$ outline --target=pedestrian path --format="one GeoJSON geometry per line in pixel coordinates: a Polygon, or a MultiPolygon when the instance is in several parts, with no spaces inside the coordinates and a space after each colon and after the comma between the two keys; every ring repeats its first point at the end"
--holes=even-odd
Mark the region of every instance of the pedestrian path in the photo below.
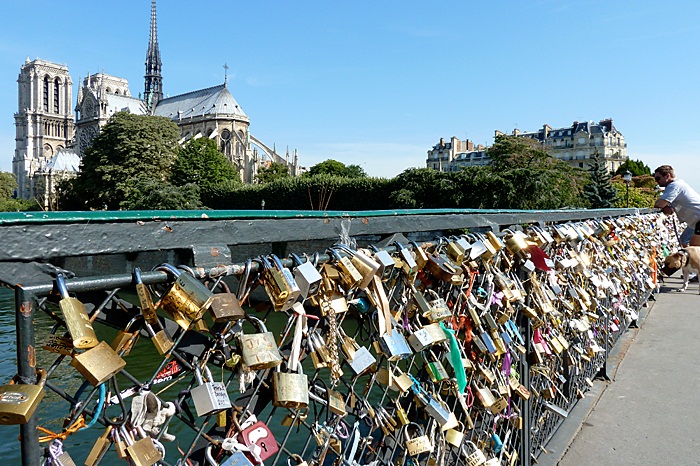
{"type": "Polygon", "coordinates": [[[669,278],[638,331],[618,366],[608,371],[613,381],[605,386],[573,441],[558,464],[562,466],[651,465],[700,465],[700,297],[697,283],[691,283],[689,289],[682,293],[674,291],[682,284],[680,278],[669,278]]]}

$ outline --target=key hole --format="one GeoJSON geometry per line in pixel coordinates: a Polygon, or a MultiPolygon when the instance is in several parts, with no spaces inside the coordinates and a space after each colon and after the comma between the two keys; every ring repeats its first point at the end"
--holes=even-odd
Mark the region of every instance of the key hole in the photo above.
{"type": "Polygon", "coordinates": [[[263,441],[259,443],[259,445],[266,453],[268,450],[264,441],[263,441]]]}

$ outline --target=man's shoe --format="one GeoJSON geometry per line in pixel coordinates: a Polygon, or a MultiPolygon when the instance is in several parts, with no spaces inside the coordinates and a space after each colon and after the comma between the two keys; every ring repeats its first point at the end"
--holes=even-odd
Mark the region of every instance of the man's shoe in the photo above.
{"type": "Polygon", "coordinates": [[[689,280],[689,282],[694,282],[692,283],[698,282],[698,275],[696,274],[691,274],[689,280]]]}

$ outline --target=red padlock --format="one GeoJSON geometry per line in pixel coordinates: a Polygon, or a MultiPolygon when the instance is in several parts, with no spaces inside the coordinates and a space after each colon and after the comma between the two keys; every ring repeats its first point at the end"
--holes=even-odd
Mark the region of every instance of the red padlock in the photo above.
{"type": "Polygon", "coordinates": [[[259,421],[244,429],[239,435],[239,441],[248,447],[252,447],[263,461],[275,455],[279,450],[277,442],[267,425],[263,421],[259,421]]]}

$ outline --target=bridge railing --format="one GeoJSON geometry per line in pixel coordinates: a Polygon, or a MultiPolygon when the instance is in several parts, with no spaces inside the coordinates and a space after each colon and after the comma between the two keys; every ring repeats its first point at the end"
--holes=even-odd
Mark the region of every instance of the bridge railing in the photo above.
{"type": "MultiPolygon", "coordinates": [[[[461,234],[472,246],[498,240],[475,233],[494,230],[500,238],[511,239],[514,230],[525,229],[531,242],[528,252],[504,249],[453,265],[462,278],[445,281],[428,272],[406,273],[397,269],[382,282],[396,323],[395,331],[408,338],[422,319],[416,316],[416,293],[443,298],[453,316],[442,325],[456,331],[455,348],[444,342],[392,362],[373,342],[381,338],[369,294],[353,288],[345,294],[350,308],[333,322],[308,300],[304,305],[311,316],[303,341],[316,331],[329,339],[340,335],[333,324],[373,354],[379,372],[355,374],[348,356],[331,358],[342,365],[342,377],[307,357],[301,363],[311,391],[308,411],[270,406],[272,370],[260,370],[253,376],[239,365],[232,371],[210,354],[217,348],[239,352],[236,343],[225,343],[221,335],[232,329],[209,321],[208,330],[181,330],[169,314],[161,312],[160,321],[177,346],[160,358],[146,342],[139,342],[106,390],[114,397],[120,390],[126,400],[133,390],[152,389],[165,402],[174,400],[179,411],[164,424],[177,434],[180,449],[166,445],[166,458],[191,457],[203,462],[206,445],[231,436],[236,430],[232,416],[194,417],[190,390],[197,384],[191,368],[209,354],[209,365],[222,376],[241,421],[252,413],[269,426],[281,450],[264,464],[285,464],[287,459],[350,464],[391,464],[405,455],[405,428],[398,418],[401,409],[426,429],[438,464],[469,464],[467,442],[453,449],[439,427],[453,422],[441,418],[440,408],[457,421],[462,435],[496,464],[530,464],[596,376],[605,375],[607,354],[656,287],[656,264],[662,244],[671,244],[670,234],[659,214],[628,210],[523,212],[519,211],[421,211],[338,213],[292,212],[112,213],[64,214],[40,218],[17,214],[0,218],[0,229],[10,237],[11,251],[0,252],[2,280],[15,288],[18,376],[22,383],[34,383],[38,361],[50,370],[46,386],[60,396],[48,414],[40,408],[38,416],[46,421],[67,400],[68,429],[82,418],[108,425],[109,419],[97,414],[98,407],[71,394],[63,379],[83,380],[65,367],[67,357],[38,349],[36,334],[46,338],[47,329],[35,328],[39,309],[62,330],[53,273],[76,274],[66,282],[68,290],[86,302],[101,336],[111,336],[140,311],[134,298],[133,266],[149,267],[164,261],[191,266],[190,272],[214,290],[238,289],[245,259],[274,252],[320,253],[320,264],[337,260],[324,253],[335,242],[377,243],[402,262],[394,241],[417,240],[414,249],[429,239],[437,239],[420,250],[445,257],[447,245],[461,234]],[[382,368],[414,377],[403,397],[382,379],[382,368]],[[346,412],[328,412],[327,387],[338,393],[346,412]],[[430,377],[427,363],[440,363],[448,374],[430,377]],[[249,382],[240,394],[236,393],[241,378],[249,382]],[[175,387],[160,388],[170,376],[175,387]]],[[[288,358],[298,314],[273,311],[261,286],[244,301],[248,313],[262,317],[276,336],[284,357],[288,358]]],[[[36,415],[20,428],[22,464],[37,464],[40,454],[36,415]]],[[[68,435],[62,444],[78,458],[100,431],[68,435]]],[[[174,280],[166,272],[143,272],[143,281],[157,294],[174,280]]],[[[88,400],[99,398],[99,385],[88,391],[88,400]]],[[[426,454],[414,457],[421,464],[429,460],[426,454]]],[[[152,436],[162,442],[165,428],[152,436]]]]}

